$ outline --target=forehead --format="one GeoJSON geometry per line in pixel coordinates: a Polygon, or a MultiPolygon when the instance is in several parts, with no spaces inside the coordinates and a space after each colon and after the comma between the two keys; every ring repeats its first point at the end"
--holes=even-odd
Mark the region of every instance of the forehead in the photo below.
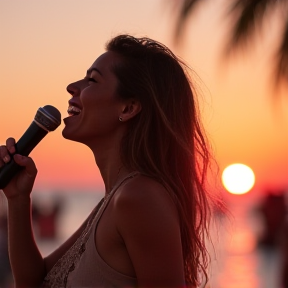
{"type": "Polygon", "coordinates": [[[99,56],[94,62],[88,70],[88,71],[94,68],[96,68],[103,76],[108,73],[111,73],[111,67],[113,67],[115,65],[120,63],[121,59],[121,57],[117,54],[115,52],[107,51],[99,56]]]}

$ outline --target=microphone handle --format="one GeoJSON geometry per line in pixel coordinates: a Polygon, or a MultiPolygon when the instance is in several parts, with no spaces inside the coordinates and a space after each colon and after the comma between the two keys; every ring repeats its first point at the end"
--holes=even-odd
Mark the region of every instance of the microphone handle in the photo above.
{"type": "MultiPolygon", "coordinates": [[[[18,154],[20,154],[24,156],[28,156],[30,153],[41,140],[45,137],[48,132],[40,127],[33,121],[29,127],[19,140],[15,145],[17,155],[18,154]]],[[[15,163],[15,162],[12,157],[12,159],[1,168],[0,169],[0,189],[3,189],[10,181],[23,167],[15,163]]]]}

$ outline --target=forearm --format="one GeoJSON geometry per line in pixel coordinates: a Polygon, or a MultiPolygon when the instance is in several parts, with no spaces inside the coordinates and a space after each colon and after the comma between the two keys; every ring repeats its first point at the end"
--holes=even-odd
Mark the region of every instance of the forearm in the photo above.
{"type": "Polygon", "coordinates": [[[8,229],[9,251],[10,262],[16,286],[17,287],[35,287],[41,284],[45,275],[45,266],[44,261],[39,251],[34,239],[31,221],[31,200],[29,196],[19,197],[8,200],[8,229]]]}

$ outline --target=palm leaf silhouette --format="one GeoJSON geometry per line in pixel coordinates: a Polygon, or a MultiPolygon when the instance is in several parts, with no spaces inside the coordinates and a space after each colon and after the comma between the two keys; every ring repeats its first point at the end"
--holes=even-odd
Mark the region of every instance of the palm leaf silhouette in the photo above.
{"type": "MultiPolygon", "coordinates": [[[[275,54],[276,63],[275,70],[275,84],[277,85],[284,78],[288,84],[288,0],[231,0],[231,4],[227,16],[235,19],[234,25],[226,48],[228,53],[229,52],[247,44],[253,37],[256,29],[262,27],[264,22],[275,13],[277,9],[282,11],[282,14],[283,30],[281,42],[275,54]]],[[[199,0],[185,0],[181,1],[175,0],[180,5],[179,13],[176,24],[174,37],[177,42],[183,37],[183,29],[188,19],[198,3],[203,2],[199,0]]]]}

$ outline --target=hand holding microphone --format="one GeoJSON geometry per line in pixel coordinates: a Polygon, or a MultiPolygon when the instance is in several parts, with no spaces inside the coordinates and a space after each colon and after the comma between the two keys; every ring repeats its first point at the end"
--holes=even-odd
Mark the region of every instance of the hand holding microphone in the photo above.
{"type": "MultiPolygon", "coordinates": [[[[23,167],[19,165],[14,161],[13,156],[15,154],[19,154],[27,157],[30,153],[36,146],[50,131],[54,131],[61,123],[61,115],[59,111],[54,107],[50,105],[48,105],[39,108],[32,123],[26,131],[15,145],[15,149],[10,147],[13,147],[14,141],[12,138],[8,138],[7,146],[9,141],[9,147],[5,146],[0,147],[0,152],[1,162],[5,163],[0,169],[0,189],[5,188],[10,181],[23,167]],[[11,148],[13,153],[9,153],[7,148],[11,148]],[[7,156],[11,159],[9,162],[5,161],[7,156]]],[[[17,159],[20,164],[23,159],[17,159]]],[[[25,163],[22,164],[25,166],[25,163]]]]}

